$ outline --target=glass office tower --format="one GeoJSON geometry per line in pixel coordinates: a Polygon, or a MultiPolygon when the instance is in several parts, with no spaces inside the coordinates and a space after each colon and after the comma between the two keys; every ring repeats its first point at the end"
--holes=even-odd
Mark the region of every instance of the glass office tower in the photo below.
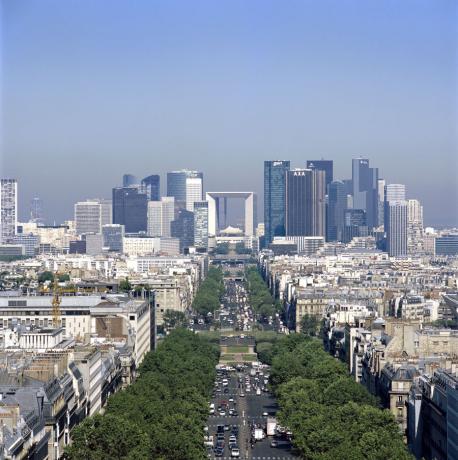
{"type": "Polygon", "coordinates": [[[290,161],[264,161],[264,214],[265,236],[265,245],[268,246],[272,241],[275,236],[285,236],[285,200],[286,174],[290,167],[290,161]]]}

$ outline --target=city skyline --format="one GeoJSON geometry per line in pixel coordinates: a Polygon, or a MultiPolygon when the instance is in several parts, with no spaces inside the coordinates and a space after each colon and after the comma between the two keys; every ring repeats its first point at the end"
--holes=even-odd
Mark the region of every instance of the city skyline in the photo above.
{"type": "Polygon", "coordinates": [[[427,225],[457,225],[458,209],[450,206],[450,197],[457,197],[456,74],[456,5],[452,2],[405,2],[370,4],[353,1],[335,1],[292,4],[288,9],[278,2],[233,2],[214,5],[206,1],[195,4],[138,2],[130,9],[122,2],[112,1],[108,11],[101,0],[73,5],[51,0],[4,2],[2,6],[2,87],[3,131],[1,177],[16,177],[21,185],[19,199],[22,220],[33,196],[41,197],[47,221],[70,219],[73,203],[92,197],[109,198],[112,186],[121,185],[119,176],[127,171],[142,176],[164,173],[184,167],[205,172],[205,190],[252,190],[262,197],[262,162],[267,159],[288,159],[296,167],[305,167],[307,160],[334,159],[335,179],[350,178],[350,159],[362,155],[379,168],[381,177],[392,183],[405,183],[410,194],[424,204],[427,225]]]}

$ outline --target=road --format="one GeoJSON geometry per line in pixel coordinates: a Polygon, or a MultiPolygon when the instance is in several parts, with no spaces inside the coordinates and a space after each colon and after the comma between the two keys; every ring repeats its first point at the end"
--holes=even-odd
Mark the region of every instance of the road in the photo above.
{"type": "MultiPolygon", "coordinates": [[[[209,416],[207,434],[212,437],[212,442],[208,441],[208,458],[213,459],[226,459],[235,458],[259,460],[290,460],[298,458],[291,453],[291,444],[278,434],[274,437],[270,436],[255,442],[253,436],[255,425],[266,432],[267,417],[275,416],[278,409],[275,399],[268,391],[267,382],[269,370],[267,366],[253,370],[252,364],[246,362],[244,366],[230,366],[233,370],[218,370],[213,396],[210,404],[215,413],[209,416]],[[224,434],[220,434],[221,441],[224,436],[224,448],[217,449],[217,437],[218,425],[220,430],[224,430],[224,434]],[[232,435],[232,446],[239,450],[239,458],[236,451],[232,451],[229,446],[232,435]],[[276,446],[271,445],[273,440],[276,446]]],[[[233,329],[229,335],[238,335],[237,344],[243,346],[245,340],[247,345],[253,341],[245,336],[250,333],[234,331],[236,324],[239,329],[250,330],[253,324],[253,315],[246,303],[246,294],[242,283],[238,282],[226,283],[226,293],[223,299],[224,327],[233,329]]],[[[227,346],[228,340],[232,343],[235,339],[221,340],[221,347],[227,346]]]]}

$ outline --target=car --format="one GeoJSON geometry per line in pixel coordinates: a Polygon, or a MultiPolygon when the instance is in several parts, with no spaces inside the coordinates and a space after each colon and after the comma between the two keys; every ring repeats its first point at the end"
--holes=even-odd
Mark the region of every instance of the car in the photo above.
{"type": "Polygon", "coordinates": [[[224,424],[224,429],[225,431],[229,431],[231,428],[231,426],[227,424],[225,426],[224,424]]]}
{"type": "Polygon", "coordinates": [[[245,397],[245,395],[242,391],[240,394],[240,397],[245,397]]]}
{"type": "Polygon", "coordinates": [[[236,417],[238,416],[238,411],[234,409],[233,412],[233,414],[232,415],[236,417]]]}
{"type": "Polygon", "coordinates": [[[215,453],[214,451],[215,457],[222,457],[224,453],[224,450],[222,449],[215,449],[215,453]]]}
{"type": "Polygon", "coordinates": [[[229,409],[229,415],[233,416],[234,414],[233,415],[234,409],[229,409]]]}
{"type": "Polygon", "coordinates": [[[230,397],[232,398],[229,398],[229,402],[234,402],[234,398],[230,397]]]}
{"type": "Polygon", "coordinates": [[[276,440],[272,440],[270,444],[271,447],[273,448],[278,447],[279,444],[278,443],[276,440]]]}
{"type": "Polygon", "coordinates": [[[220,416],[226,416],[226,412],[223,410],[222,409],[219,413],[220,416]]]}
{"type": "Polygon", "coordinates": [[[239,430],[239,429],[238,425],[234,425],[236,424],[232,425],[232,432],[235,434],[237,434],[239,430]]]}
{"type": "Polygon", "coordinates": [[[269,415],[268,412],[264,411],[262,414],[262,416],[266,416],[267,417],[269,415]]]}
{"type": "Polygon", "coordinates": [[[240,456],[240,452],[238,448],[233,448],[231,451],[231,457],[234,458],[239,458],[240,456]]]}

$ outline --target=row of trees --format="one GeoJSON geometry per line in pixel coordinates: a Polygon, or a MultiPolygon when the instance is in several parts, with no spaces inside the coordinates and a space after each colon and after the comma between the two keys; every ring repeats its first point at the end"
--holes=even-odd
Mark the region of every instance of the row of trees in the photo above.
{"type": "Polygon", "coordinates": [[[269,316],[273,316],[279,308],[269,291],[268,287],[259,273],[256,267],[247,267],[245,274],[247,289],[251,306],[253,311],[260,320],[266,320],[269,316]]]}
{"type": "Polygon", "coordinates": [[[194,311],[202,315],[206,316],[209,312],[213,313],[220,305],[220,298],[224,292],[223,273],[221,269],[216,267],[210,267],[207,276],[199,288],[193,301],[192,307],[194,311]]]}
{"type": "Polygon", "coordinates": [[[271,383],[280,407],[278,415],[281,424],[288,427],[293,432],[293,442],[302,457],[312,460],[350,459],[399,460],[412,458],[405,447],[397,425],[390,411],[379,409],[377,400],[361,385],[357,383],[349,376],[345,366],[325,352],[320,341],[301,334],[295,334],[275,341],[266,356],[271,359],[271,383]]]}
{"type": "Polygon", "coordinates": [[[140,377],[128,388],[114,395],[109,399],[106,414],[88,418],[75,428],[72,434],[73,443],[66,451],[66,457],[70,460],[102,460],[106,459],[125,460],[195,460],[205,458],[205,452],[202,440],[203,430],[208,414],[208,403],[215,376],[215,367],[219,357],[218,348],[205,339],[185,329],[175,329],[161,344],[156,352],[150,352],[145,358],[140,368],[140,377]]]}

